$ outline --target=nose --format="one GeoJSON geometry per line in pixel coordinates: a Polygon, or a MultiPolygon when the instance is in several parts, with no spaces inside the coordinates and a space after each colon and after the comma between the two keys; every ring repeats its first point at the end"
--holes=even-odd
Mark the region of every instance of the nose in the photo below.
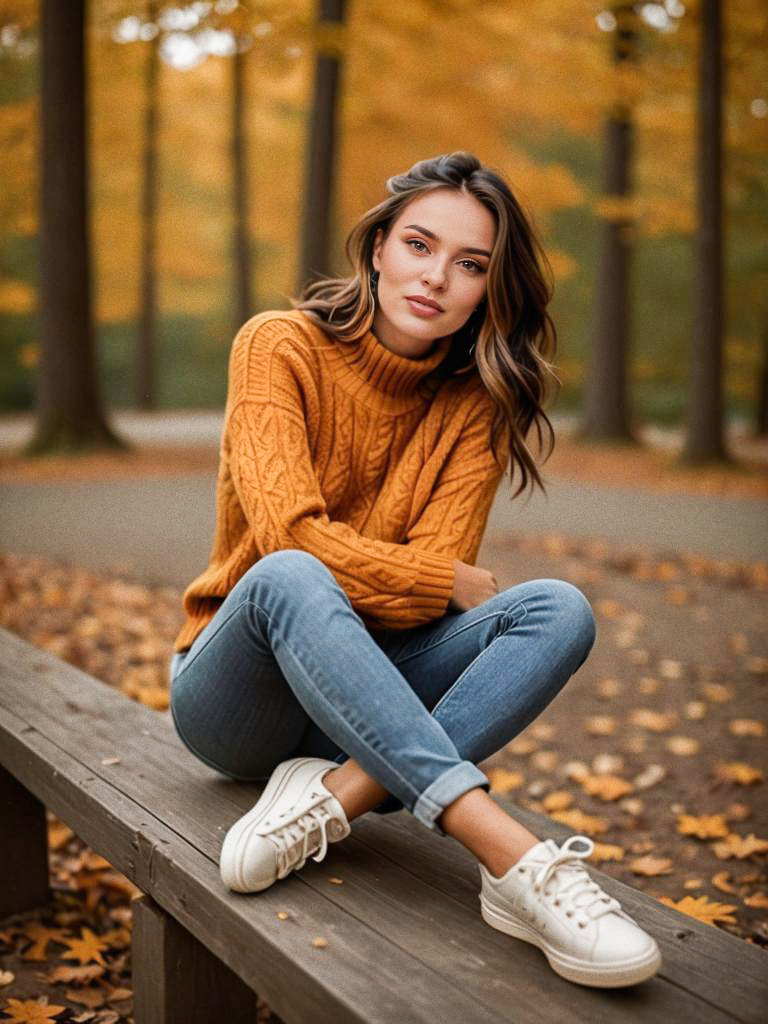
{"type": "Polygon", "coordinates": [[[436,290],[444,288],[446,281],[446,273],[445,268],[442,263],[436,261],[423,269],[422,278],[423,283],[428,287],[436,290]]]}

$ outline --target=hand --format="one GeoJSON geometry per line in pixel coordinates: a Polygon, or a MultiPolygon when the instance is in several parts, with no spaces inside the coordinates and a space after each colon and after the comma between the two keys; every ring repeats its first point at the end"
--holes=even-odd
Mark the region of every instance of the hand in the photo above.
{"type": "Polygon", "coordinates": [[[466,611],[482,603],[498,593],[498,585],[495,576],[491,571],[470,565],[460,560],[454,559],[455,576],[453,592],[449,604],[449,610],[458,611],[466,611]]]}

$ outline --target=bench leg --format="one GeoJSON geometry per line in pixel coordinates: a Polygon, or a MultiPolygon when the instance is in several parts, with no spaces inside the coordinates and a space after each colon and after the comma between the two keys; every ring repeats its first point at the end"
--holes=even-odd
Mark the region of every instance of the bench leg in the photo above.
{"type": "Polygon", "coordinates": [[[131,901],[133,916],[132,941],[132,986],[134,995],[133,1010],[135,1024],[210,1024],[214,1021],[225,1021],[229,1024],[253,1024],[257,1019],[257,996],[242,980],[147,895],[131,901]]]}
{"type": "Polygon", "coordinates": [[[12,775],[0,765],[0,893],[0,918],[44,905],[50,901],[47,825],[45,806],[12,775]]]}

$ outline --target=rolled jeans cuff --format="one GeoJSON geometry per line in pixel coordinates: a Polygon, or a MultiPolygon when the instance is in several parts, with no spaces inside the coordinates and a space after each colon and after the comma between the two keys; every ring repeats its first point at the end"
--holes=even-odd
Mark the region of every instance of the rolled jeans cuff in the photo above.
{"type": "Polygon", "coordinates": [[[423,824],[443,837],[447,835],[437,821],[443,811],[460,796],[478,786],[483,787],[487,793],[490,789],[490,780],[476,765],[469,761],[462,761],[436,779],[418,798],[411,813],[423,824]]]}

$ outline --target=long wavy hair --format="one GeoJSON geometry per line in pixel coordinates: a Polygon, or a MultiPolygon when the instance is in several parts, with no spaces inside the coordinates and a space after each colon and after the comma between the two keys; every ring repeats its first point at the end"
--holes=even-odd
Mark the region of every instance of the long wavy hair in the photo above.
{"type": "Polygon", "coordinates": [[[492,213],[497,229],[488,269],[486,295],[461,328],[454,332],[446,357],[424,383],[431,388],[448,378],[478,373],[495,406],[490,442],[495,459],[509,471],[510,484],[518,467],[522,478],[512,497],[517,497],[529,484],[545,488],[534,457],[526,442],[531,425],[535,425],[540,453],[543,445],[542,424],[549,430],[549,448],[543,461],[550,457],[555,443],[554,429],[544,409],[561,384],[551,363],[557,347],[556,328],[546,308],[553,296],[553,273],[531,221],[501,176],[464,150],[416,162],[407,172],[391,176],[385,184],[391,195],[365,213],[346,238],[345,251],[354,273],[348,278],[323,278],[306,283],[298,298],[288,296],[293,308],[298,309],[340,343],[354,343],[372,327],[376,301],[371,282],[373,245],[377,230],[381,227],[385,240],[399,214],[413,199],[435,189],[449,187],[473,196],[492,213]],[[510,462],[498,458],[501,435],[508,434],[510,462]]]}

